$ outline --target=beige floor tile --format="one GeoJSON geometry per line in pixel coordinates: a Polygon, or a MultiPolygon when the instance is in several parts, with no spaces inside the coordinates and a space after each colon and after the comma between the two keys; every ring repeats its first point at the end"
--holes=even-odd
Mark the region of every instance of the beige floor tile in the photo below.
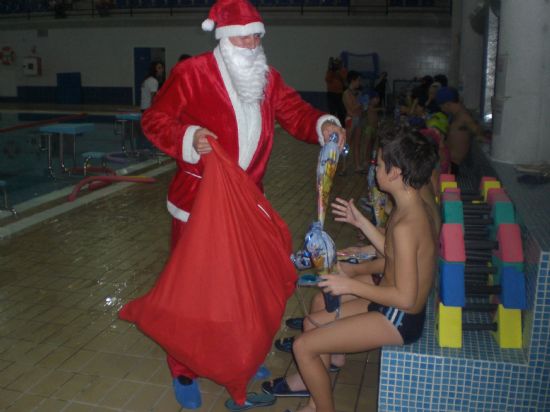
{"type": "Polygon", "coordinates": [[[337,379],[338,384],[356,385],[360,385],[363,378],[364,363],[362,362],[347,360],[345,365],[338,374],[337,379]]]}
{"type": "Polygon", "coordinates": [[[368,353],[368,363],[377,363],[377,365],[380,361],[380,357],[381,351],[380,349],[376,349],[369,352],[368,353]]]}
{"type": "Polygon", "coordinates": [[[35,394],[43,396],[48,397],[58,390],[59,388],[72,378],[73,374],[70,372],[65,371],[53,370],[52,372],[46,375],[32,387],[30,387],[29,392],[35,394]]]}
{"type": "Polygon", "coordinates": [[[0,353],[0,359],[13,362],[24,362],[26,357],[26,353],[34,349],[37,345],[34,343],[17,339],[10,339],[6,349],[6,350],[0,353]]]}
{"type": "Polygon", "coordinates": [[[120,408],[137,392],[140,387],[140,383],[136,382],[124,381],[120,381],[114,384],[113,386],[106,394],[98,404],[108,407],[116,408],[120,408]]]}
{"type": "Polygon", "coordinates": [[[337,411],[348,412],[355,412],[355,406],[359,391],[359,385],[349,385],[337,383],[334,389],[334,400],[337,411]]]}
{"type": "Polygon", "coordinates": [[[74,354],[59,365],[59,369],[63,370],[74,371],[80,371],[87,363],[91,361],[91,359],[95,357],[96,353],[95,351],[91,351],[83,349],[79,349],[74,354]]]}
{"type": "Polygon", "coordinates": [[[37,366],[54,369],[56,369],[63,363],[68,359],[72,357],[78,350],[76,348],[62,347],[57,348],[37,363],[37,366]]]}
{"type": "Polygon", "coordinates": [[[148,411],[152,410],[154,406],[158,403],[166,391],[166,387],[161,386],[157,385],[145,384],[140,383],[137,391],[134,395],[124,406],[125,410],[140,412],[148,411]]]}
{"type": "Polygon", "coordinates": [[[76,402],[72,402],[62,411],[65,412],[95,412],[99,409],[97,407],[93,405],[76,402]]]}
{"type": "MultiPolygon", "coordinates": [[[[155,412],[181,412],[182,408],[175,398],[172,389],[168,387],[158,401],[151,410],[155,412]]],[[[202,398],[203,402],[208,403],[208,399],[207,401],[205,397],[214,396],[209,394],[204,394],[202,398]]],[[[209,401],[213,403],[213,399],[209,401]]]]}
{"type": "Polygon", "coordinates": [[[31,367],[16,379],[13,380],[7,387],[8,389],[13,390],[24,392],[41,381],[43,378],[51,373],[51,369],[36,367],[31,367]]]}
{"type": "Polygon", "coordinates": [[[6,409],[6,411],[13,412],[27,412],[31,411],[43,401],[44,397],[37,395],[28,394],[24,394],[14,402],[11,406],[6,409]]]}
{"type": "Polygon", "coordinates": [[[15,362],[10,365],[2,370],[0,373],[0,387],[6,387],[16,380],[22,375],[32,369],[33,367],[32,365],[26,364],[19,362],[15,362]]]}
{"type": "Polygon", "coordinates": [[[120,379],[124,377],[134,365],[136,361],[136,357],[123,355],[98,352],[81,370],[84,373],[120,379]]]}
{"type": "Polygon", "coordinates": [[[70,403],[68,401],[57,399],[46,399],[39,405],[38,405],[34,412],[59,412],[70,403]]]}
{"type": "Polygon", "coordinates": [[[0,372],[4,369],[6,368],[13,363],[13,362],[2,360],[0,358],[0,372]]]}
{"type": "Polygon", "coordinates": [[[0,410],[5,410],[17,400],[22,394],[22,392],[0,388],[0,410]]]}
{"type": "Polygon", "coordinates": [[[226,390],[222,386],[208,379],[204,379],[202,377],[199,381],[200,389],[201,393],[220,394],[226,390]]]}
{"type": "Polygon", "coordinates": [[[162,366],[152,373],[148,381],[149,383],[162,385],[166,384],[170,384],[172,380],[172,377],[169,369],[165,359],[160,360],[162,366]]]}
{"type": "MultiPolygon", "coordinates": [[[[125,378],[129,380],[136,381],[144,383],[147,382],[151,384],[156,383],[151,381],[152,376],[160,369],[167,369],[166,364],[163,360],[153,359],[149,359],[145,358],[136,360],[136,364],[134,368],[127,374],[125,378]]],[[[165,377],[168,378],[169,374],[165,377]]]]}
{"type": "Polygon", "coordinates": [[[93,383],[94,377],[90,375],[74,374],[69,380],[62,385],[53,393],[53,397],[68,401],[74,399],[77,395],[83,391],[93,383]]]}
{"type": "Polygon", "coordinates": [[[55,351],[58,347],[55,345],[45,343],[40,344],[36,344],[32,349],[25,353],[24,359],[21,360],[34,365],[38,364],[46,358],[55,351]]]}
{"type": "Polygon", "coordinates": [[[376,388],[371,388],[363,387],[359,395],[356,412],[377,412],[377,402],[378,392],[376,388]]]}
{"type": "Polygon", "coordinates": [[[119,380],[109,377],[103,376],[93,375],[91,380],[89,384],[81,391],[75,395],[74,400],[76,401],[95,404],[99,404],[100,402],[107,394],[111,389],[119,380]]]}
{"type": "Polygon", "coordinates": [[[372,364],[368,363],[365,367],[364,376],[362,386],[369,388],[378,388],[379,372],[379,364],[372,364]]]}

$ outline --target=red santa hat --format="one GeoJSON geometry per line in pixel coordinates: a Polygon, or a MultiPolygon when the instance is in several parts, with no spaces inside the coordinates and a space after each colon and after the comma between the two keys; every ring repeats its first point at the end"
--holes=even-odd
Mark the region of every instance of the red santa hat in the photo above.
{"type": "Polygon", "coordinates": [[[265,35],[265,28],[261,16],[254,6],[247,0],[218,0],[211,8],[207,19],[202,22],[202,29],[205,31],[212,31],[216,25],[215,35],[216,39],[238,36],[247,36],[253,34],[265,35]]]}

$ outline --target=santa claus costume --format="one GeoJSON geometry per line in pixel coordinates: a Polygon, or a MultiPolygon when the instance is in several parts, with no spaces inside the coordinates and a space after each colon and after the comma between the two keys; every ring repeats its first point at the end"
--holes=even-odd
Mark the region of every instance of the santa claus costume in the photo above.
{"type": "MultiPolygon", "coordinates": [[[[180,62],[175,66],[163,87],[156,96],[152,105],[142,116],[143,132],[154,145],[177,161],[177,170],[168,190],[167,209],[173,217],[172,232],[172,248],[181,236],[193,208],[194,200],[201,181],[204,168],[203,161],[193,145],[196,130],[204,128],[215,134],[219,143],[261,189],[273,143],[275,122],[279,123],[289,134],[300,140],[311,143],[323,143],[321,127],[326,120],[339,125],[338,118],[321,112],[302,100],[297,92],[285,84],[280,74],[266,63],[261,45],[256,50],[240,49],[230,43],[229,38],[265,34],[265,27],[257,10],[246,0],[218,0],[211,8],[208,19],[203,22],[203,29],[210,32],[215,26],[215,36],[221,42],[214,50],[180,62]]],[[[177,377],[184,376],[191,379],[197,377],[183,365],[169,357],[168,362],[177,386],[177,377]]]]}

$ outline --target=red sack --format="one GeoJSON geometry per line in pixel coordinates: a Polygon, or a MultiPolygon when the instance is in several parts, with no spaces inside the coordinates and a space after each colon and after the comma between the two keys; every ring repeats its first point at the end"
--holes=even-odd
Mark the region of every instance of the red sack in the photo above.
{"type": "Polygon", "coordinates": [[[275,335],[279,328],[287,300],[293,292],[296,279],[296,272],[290,258],[292,243],[288,228],[247,174],[227,155],[215,141],[211,141],[213,152],[205,157],[205,169],[202,182],[187,226],[153,289],[145,295],[126,304],[118,314],[122,319],[135,323],[141,331],[157,342],[173,357],[198,376],[208,378],[225,387],[238,404],[245,402],[247,385],[269,352],[275,335]]]}

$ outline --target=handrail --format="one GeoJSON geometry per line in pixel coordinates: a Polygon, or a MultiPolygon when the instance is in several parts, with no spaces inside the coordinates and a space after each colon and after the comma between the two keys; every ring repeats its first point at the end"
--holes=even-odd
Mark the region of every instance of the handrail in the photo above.
{"type": "MultiPolygon", "coordinates": [[[[311,10],[333,12],[338,8],[350,15],[357,12],[364,11],[371,13],[389,14],[402,11],[406,12],[452,14],[452,0],[435,0],[431,1],[419,0],[415,3],[409,3],[403,0],[270,0],[252,0],[255,6],[264,10],[277,11],[277,9],[288,11],[294,10],[302,15],[311,10]]],[[[172,16],[179,13],[209,9],[213,2],[206,0],[190,0],[185,3],[180,3],[175,0],[147,0],[124,0],[119,3],[115,1],[107,8],[98,8],[94,0],[88,2],[74,4],[64,9],[61,17],[82,16],[89,16],[93,18],[101,18],[125,15],[133,16],[139,14],[166,13],[172,16]]],[[[44,17],[49,16],[54,17],[55,10],[42,6],[43,2],[30,0],[23,2],[13,2],[17,4],[27,4],[10,10],[0,7],[0,19],[22,17],[29,19],[36,16],[44,17]],[[35,8],[35,4],[40,6],[35,8]]]]}
{"type": "Polygon", "coordinates": [[[39,126],[50,124],[58,123],[67,121],[81,118],[86,117],[88,114],[84,112],[77,114],[59,117],[58,118],[42,120],[29,123],[21,124],[0,129],[0,133],[23,129],[28,128],[33,128],[39,126]]]}

